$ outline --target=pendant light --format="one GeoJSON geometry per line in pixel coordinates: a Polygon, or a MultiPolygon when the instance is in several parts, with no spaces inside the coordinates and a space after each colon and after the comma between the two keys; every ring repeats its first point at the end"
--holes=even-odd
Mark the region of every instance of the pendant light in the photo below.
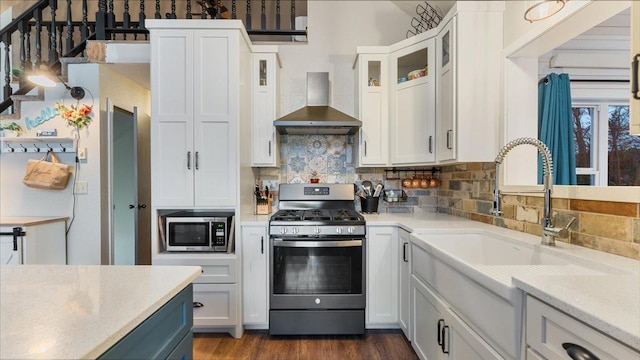
{"type": "Polygon", "coordinates": [[[530,22],[538,21],[549,17],[557,13],[565,6],[566,0],[536,0],[534,1],[528,1],[529,5],[524,15],[524,19],[530,22]]]}

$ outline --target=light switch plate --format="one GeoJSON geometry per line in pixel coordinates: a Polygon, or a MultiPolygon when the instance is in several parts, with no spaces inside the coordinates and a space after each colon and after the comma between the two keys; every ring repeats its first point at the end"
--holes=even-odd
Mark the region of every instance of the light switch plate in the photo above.
{"type": "Polygon", "coordinates": [[[78,153],[77,153],[79,161],[80,160],[86,160],[87,158],[87,148],[85,147],[82,147],[78,148],[78,153]]]}
{"type": "Polygon", "coordinates": [[[74,185],[74,192],[77,194],[87,194],[88,192],[88,182],[86,181],[76,181],[74,185]]]}

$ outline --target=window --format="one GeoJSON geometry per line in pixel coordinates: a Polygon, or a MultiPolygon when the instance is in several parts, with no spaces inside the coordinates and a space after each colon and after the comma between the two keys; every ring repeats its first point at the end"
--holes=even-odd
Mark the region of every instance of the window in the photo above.
{"type": "Polygon", "coordinates": [[[578,185],[613,186],[640,186],[640,137],[629,134],[629,106],[625,104],[606,102],[578,103],[574,102],[572,107],[575,139],[576,170],[578,185]]]}

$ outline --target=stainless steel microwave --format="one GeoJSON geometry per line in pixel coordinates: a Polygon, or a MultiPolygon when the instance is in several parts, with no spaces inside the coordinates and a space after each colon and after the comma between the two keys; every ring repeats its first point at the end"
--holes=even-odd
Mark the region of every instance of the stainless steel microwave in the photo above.
{"type": "Polygon", "coordinates": [[[166,216],[166,250],[180,252],[227,252],[229,248],[235,241],[234,220],[234,213],[230,212],[209,212],[184,211],[173,213],[166,216]]]}

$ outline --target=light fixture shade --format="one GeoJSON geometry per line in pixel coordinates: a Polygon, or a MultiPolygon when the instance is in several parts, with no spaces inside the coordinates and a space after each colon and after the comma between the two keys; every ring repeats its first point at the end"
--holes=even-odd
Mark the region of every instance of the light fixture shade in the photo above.
{"type": "Polygon", "coordinates": [[[535,1],[530,1],[529,6],[525,12],[524,17],[526,21],[532,22],[544,19],[549,17],[557,13],[565,6],[566,0],[539,0],[535,1]]]}
{"type": "Polygon", "coordinates": [[[39,86],[50,87],[55,87],[56,83],[47,76],[40,73],[32,75],[28,75],[28,80],[35,84],[39,86]]]}

